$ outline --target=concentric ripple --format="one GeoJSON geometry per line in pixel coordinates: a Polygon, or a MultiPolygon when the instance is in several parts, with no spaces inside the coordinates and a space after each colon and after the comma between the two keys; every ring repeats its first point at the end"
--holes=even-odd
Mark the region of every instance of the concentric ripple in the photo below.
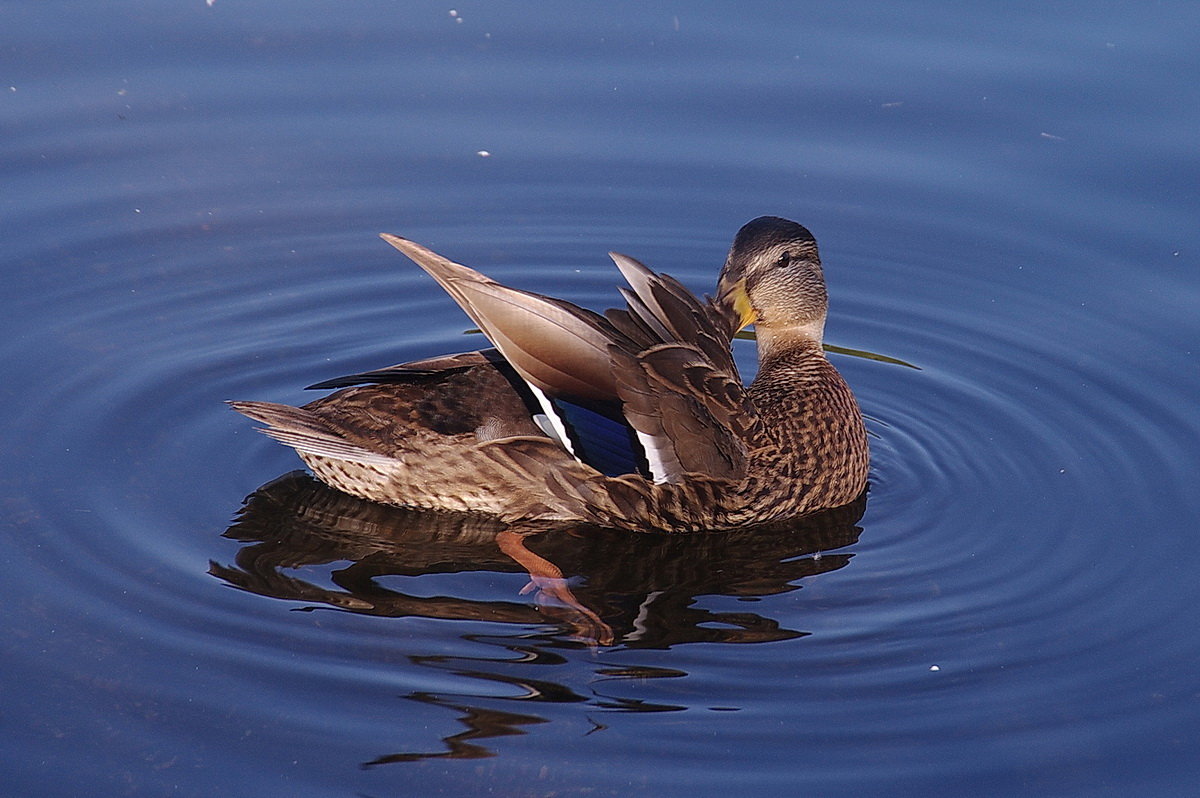
{"type": "MultiPolygon", "coordinates": [[[[1142,98],[1141,86],[1187,87],[1162,71],[1182,56],[1148,34],[1152,10],[1111,29],[1091,20],[1051,49],[1023,39],[1028,22],[975,8],[950,28],[920,30],[931,50],[913,51],[908,21],[881,5],[869,31],[853,31],[833,9],[793,31],[762,9],[742,21],[681,10],[582,32],[565,14],[535,20],[502,3],[428,15],[371,8],[366,19],[317,10],[274,20],[219,0],[122,37],[131,17],[78,8],[92,44],[73,49],[49,42],[51,2],[13,11],[29,24],[6,98],[6,314],[1,318],[3,498],[11,529],[0,565],[7,592],[4,671],[17,690],[4,710],[13,730],[1,759],[13,793],[92,794],[714,794],[754,787],[761,794],[1139,794],[1194,781],[1189,742],[1200,732],[1195,675],[1200,449],[1195,333],[1195,169],[1187,149],[1193,117],[1142,98]],[[873,461],[867,506],[792,534],[682,538],[535,535],[521,545],[563,572],[540,588],[486,523],[427,519],[348,501],[293,473],[299,461],[222,405],[227,398],[305,402],[302,386],[337,375],[480,345],[449,297],[375,236],[402,233],[507,282],[602,309],[617,298],[611,248],[709,291],[734,230],[762,212],[794,216],[820,241],[832,298],[828,342],[895,357],[918,369],[834,354],[869,419],[873,461]],[[1048,85],[1089,102],[1064,109],[1048,85]],[[939,56],[970,69],[930,73],[939,56]],[[863,74],[844,52],[873,53],[863,74]]],[[[737,344],[747,374],[753,350],[737,344]]]]}
{"type": "MultiPolygon", "coordinates": [[[[1130,526],[1164,524],[1163,512],[1188,494],[1186,468],[1196,421],[1188,415],[1178,362],[1159,350],[1152,365],[1138,359],[1154,342],[1097,313],[1064,310],[1034,290],[1024,294],[1005,281],[955,275],[953,264],[892,262],[826,250],[836,293],[830,340],[915,362],[920,370],[835,355],[869,416],[873,451],[872,485],[863,538],[831,574],[804,582],[806,592],[758,597],[755,615],[806,639],[802,658],[760,661],[756,676],[781,686],[802,673],[811,693],[802,715],[827,744],[875,745],[887,755],[895,737],[940,737],[961,713],[949,694],[987,704],[983,736],[1070,737],[1073,722],[1014,707],[1085,697],[1114,683],[1135,683],[1143,668],[1165,667],[1184,652],[1170,632],[1187,600],[1155,601],[1154,583],[1171,546],[1130,526]],[[881,726],[868,698],[907,694],[918,709],[881,726]],[[1106,657],[1112,637],[1138,642],[1154,659],[1106,657]],[[938,284],[937,301],[896,287],[938,284]]],[[[472,345],[446,299],[367,236],[335,232],[309,236],[303,251],[276,253],[245,239],[224,267],[199,254],[160,266],[131,289],[127,276],[143,265],[114,257],[87,283],[65,283],[38,298],[34,337],[59,341],[63,360],[45,364],[11,344],[4,356],[21,367],[42,401],[12,413],[6,436],[34,472],[81,474],[64,501],[63,485],[49,483],[32,492],[23,511],[48,532],[24,540],[25,556],[71,586],[55,600],[89,619],[89,635],[138,637],[173,656],[196,658],[217,670],[201,679],[156,688],[159,702],[199,702],[215,714],[230,694],[249,702],[264,678],[293,685],[251,712],[259,725],[310,687],[356,696],[387,688],[411,695],[444,696],[421,711],[546,698],[613,710],[769,712],[776,690],[745,694],[739,669],[719,651],[660,657],[634,653],[643,630],[625,634],[625,644],[588,665],[551,637],[532,652],[558,651],[549,678],[527,673],[507,652],[516,641],[506,622],[531,631],[543,627],[521,607],[519,572],[438,577],[436,593],[513,608],[513,619],[460,639],[435,621],[403,620],[404,642],[368,619],[309,624],[215,588],[203,563],[230,561],[235,550],[213,538],[243,492],[296,464],[290,452],[256,436],[220,403],[232,396],[302,401],[299,385],[336,373],[472,345]],[[665,667],[676,677],[648,682],[599,675],[665,667]],[[417,654],[415,668],[396,673],[393,662],[417,654]],[[329,269],[330,260],[363,264],[354,270],[329,269]],[[672,685],[688,681],[687,699],[672,685]]],[[[601,306],[612,270],[581,253],[606,248],[593,237],[574,243],[555,279],[580,301],[601,306]]],[[[1090,726],[1113,734],[1132,716],[1153,717],[1156,705],[1144,691],[1130,690],[1091,710],[1090,726]]],[[[694,596],[710,624],[749,623],[735,593],[694,596]]],[[[706,741],[685,731],[662,749],[667,756],[694,757],[706,741]]],[[[415,739],[377,752],[381,762],[405,761],[433,744],[415,739]]],[[[545,268],[518,272],[502,257],[494,270],[535,285],[547,278],[545,268]]],[[[359,612],[375,603],[309,594],[310,600],[359,612]]],[[[306,584],[331,586],[327,566],[296,570],[306,584]]],[[[655,591],[634,584],[628,598],[654,614],[655,591]]],[[[752,743],[754,724],[724,730],[722,739],[752,743]]],[[[572,715],[554,706],[535,715],[570,724],[572,715]]],[[[296,719],[297,729],[323,729],[324,715],[296,719]]],[[[717,260],[721,250],[693,244],[698,260],[717,260]]],[[[128,240],[106,241],[114,253],[137,250],[128,240]]],[[[700,290],[708,270],[681,272],[700,290]]],[[[816,733],[786,723],[787,732],[801,740],[816,733]]],[[[1022,257],[1032,265],[1051,257],[1033,250],[1022,257]]],[[[385,736],[392,718],[385,712],[374,732],[385,736]]],[[[136,678],[156,682],[152,673],[133,667],[136,678]]]]}

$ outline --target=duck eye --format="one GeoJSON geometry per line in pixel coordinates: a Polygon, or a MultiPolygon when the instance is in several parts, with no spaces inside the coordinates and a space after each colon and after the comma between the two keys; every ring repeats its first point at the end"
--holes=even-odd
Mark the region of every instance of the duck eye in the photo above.
{"type": "Polygon", "coordinates": [[[775,264],[775,268],[782,268],[788,266],[793,256],[788,252],[783,252],[778,258],[775,264]]]}

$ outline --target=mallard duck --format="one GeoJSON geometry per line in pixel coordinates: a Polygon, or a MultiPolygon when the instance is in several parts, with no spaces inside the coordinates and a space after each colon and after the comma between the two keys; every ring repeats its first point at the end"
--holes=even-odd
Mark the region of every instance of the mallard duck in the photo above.
{"type": "Polygon", "coordinates": [[[828,299],[815,239],[803,225],[778,217],[759,217],[739,230],[719,277],[715,299],[700,300],[674,279],[621,254],[609,253],[630,286],[620,289],[627,306],[601,315],[562,300],[508,287],[400,236],[381,236],[436,279],[496,348],[431,358],[319,383],[311,388],[342,389],[299,408],[266,402],[230,402],[234,409],[268,426],[262,432],[294,448],[320,481],[352,495],[396,506],[490,514],[505,522],[561,522],[635,530],[675,532],[728,529],[789,520],[854,501],[866,488],[868,441],[855,397],[821,348],[828,299]],[[748,388],[741,380],[730,348],[733,334],[755,324],[760,369],[748,388]]]}

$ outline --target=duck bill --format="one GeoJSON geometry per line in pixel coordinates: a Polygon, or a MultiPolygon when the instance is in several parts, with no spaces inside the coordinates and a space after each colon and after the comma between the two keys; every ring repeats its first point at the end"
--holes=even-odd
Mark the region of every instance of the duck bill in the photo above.
{"type": "Polygon", "coordinates": [[[723,275],[719,282],[718,287],[717,303],[725,317],[733,320],[735,333],[754,323],[758,315],[752,306],[747,294],[744,279],[736,280],[730,280],[723,275]]]}

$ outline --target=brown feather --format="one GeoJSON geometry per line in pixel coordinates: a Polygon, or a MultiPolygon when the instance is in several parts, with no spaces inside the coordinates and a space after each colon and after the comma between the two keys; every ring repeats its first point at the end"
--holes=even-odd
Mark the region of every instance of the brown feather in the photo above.
{"type": "Polygon", "coordinates": [[[607,355],[607,342],[618,334],[604,317],[564,301],[504,286],[469,268],[453,262],[415,243],[399,237],[385,234],[382,238],[410,258],[435,278],[525,379],[548,394],[599,400],[615,399],[615,390],[607,355]]]}
{"type": "Polygon", "coordinates": [[[490,349],[433,357],[404,363],[370,371],[330,379],[305,387],[309,390],[342,388],[371,383],[403,382],[462,370],[481,365],[504,363],[503,358],[496,349],[490,349]]]}

